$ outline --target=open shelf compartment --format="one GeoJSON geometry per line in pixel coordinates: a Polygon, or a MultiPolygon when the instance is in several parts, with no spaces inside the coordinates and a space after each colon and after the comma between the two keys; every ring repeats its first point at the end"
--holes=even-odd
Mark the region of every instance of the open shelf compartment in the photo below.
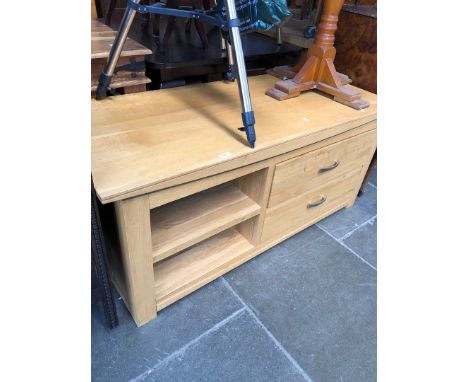
{"type": "Polygon", "coordinates": [[[230,265],[237,259],[253,248],[253,245],[234,227],[226,230],[202,242],[179,254],[154,265],[155,295],[157,303],[157,309],[160,310],[203,285],[213,280],[228,270],[230,265]]]}
{"type": "MultiPolygon", "coordinates": [[[[225,230],[260,214],[261,207],[240,189],[236,184],[228,182],[151,210],[151,230],[153,250],[153,261],[158,262],[225,230]]],[[[241,239],[234,234],[233,239],[241,239]]],[[[220,238],[214,239],[217,243],[220,238]]]]}

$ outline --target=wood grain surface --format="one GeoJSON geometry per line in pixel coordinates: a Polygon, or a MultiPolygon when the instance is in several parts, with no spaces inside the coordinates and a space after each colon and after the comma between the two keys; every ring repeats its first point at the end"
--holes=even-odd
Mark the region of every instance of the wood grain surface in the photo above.
{"type": "Polygon", "coordinates": [[[266,217],[262,233],[262,241],[268,241],[310,221],[314,221],[319,217],[325,214],[330,214],[335,208],[353,197],[353,193],[356,187],[356,182],[360,173],[363,168],[356,168],[351,171],[347,172],[327,183],[320,185],[318,188],[302,194],[279,205],[267,210],[266,217]],[[317,204],[313,207],[307,207],[311,204],[317,204]]]}
{"type": "MultiPolygon", "coordinates": [[[[110,50],[115,37],[116,31],[111,28],[100,21],[96,19],[91,19],[91,59],[108,58],[110,50]]],[[[151,54],[153,52],[141,44],[130,38],[127,38],[121,53],[121,57],[135,56],[151,54]]]]}
{"type": "Polygon", "coordinates": [[[369,155],[373,154],[373,143],[376,139],[376,132],[375,130],[347,139],[335,144],[289,160],[281,163],[276,166],[275,175],[269,200],[269,207],[272,207],[285,201],[293,198],[309,190],[312,190],[334,178],[346,173],[356,168],[360,168],[367,163],[369,155]],[[332,168],[328,171],[320,171],[336,164],[336,167],[332,168]]]}
{"type": "Polygon", "coordinates": [[[218,234],[186,251],[155,265],[154,269],[155,289],[154,289],[157,302],[157,309],[159,310],[194,290],[219,276],[221,274],[225,272],[231,260],[235,259],[254,247],[235,229],[231,228],[218,234]]]}
{"type": "Polygon", "coordinates": [[[249,78],[253,108],[256,120],[257,143],[255,149],[251,149],[246,145],[244,133],[237,130],[242,125],[239,95],[236,83],[216,82],[114,97],[99,101],[92,100],[92,172],[96,190],[101,201],[105,203],[153,191],[241,167],[309,145],[376,120],[376,98],[374,94],[362,92],[364,98],[370,102],[370,108],[359,111],[340,104],[316,92],[307,92],[300,97],[280,102],[264,94],[267,89],[271,88],[277,79],[268,75],[249,78]]]}
{"type": "MultiPolygon", "coordinates": [[[[114,89],[118,89],[125,94],[146,90],[146,84],[152,82],[149,78],[145,76],[145,55],[151,54],[151,50],[131,39],[127,38],[121,55],[119,59],[111,82],[110,87],[114,89]]],[[[95,92],[97,88],[100,74],[107,64],[107,59],[115,37],[116,32],[112,29],[98,20],[91,20],[91,97],[95,99],[95,92]]]]}
{"type": "Polygon", "coordinates": [[[260,206],[234,185],[230,183],[221,185],[165,205],[151,211],[151,231],[153,246],[153,261],[160,261],[203,240],[228,228],[238,224],[260,213],[260,206]]]}
{"type": "Polygon", "coordinates": [[[350,76],[353,82],[353,85],[377,94],[377,19],[373,17],[346,11],[342,11],[339,17],[339,26],[336,35],[335,47],[337,52],[335,59],[335,65],[338,71],[350,76]]]}

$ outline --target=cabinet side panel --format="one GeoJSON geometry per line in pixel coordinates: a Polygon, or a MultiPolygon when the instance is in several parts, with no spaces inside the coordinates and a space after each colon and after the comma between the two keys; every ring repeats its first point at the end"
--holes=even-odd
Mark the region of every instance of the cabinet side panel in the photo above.
{"type": "Polygon", "coordinates": [[[115,206],[118,230],[122,257],[123,282],[126,287],[126,303],[137,325],[140,326],[156,317],[156,303],[154,293],[154,276],[153,269],[149,203],[148,196],[143,196],[117,202],[115,206]]]}

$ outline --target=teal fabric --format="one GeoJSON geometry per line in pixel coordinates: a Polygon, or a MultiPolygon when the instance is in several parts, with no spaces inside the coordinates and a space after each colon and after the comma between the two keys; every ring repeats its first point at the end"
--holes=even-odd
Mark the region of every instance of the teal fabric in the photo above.
{"type": "MultiPolygon", "coordinates": [[[[291,14],[287,5],[286,0],[235,0],[236,8],[241,24],[240,27],[240,32],[245,33],[254,31],[269,30],[279,27],[291,14]]],[[[218,12],[226,19],[226,12],[224,0],[218,0],[218,12]]]]}

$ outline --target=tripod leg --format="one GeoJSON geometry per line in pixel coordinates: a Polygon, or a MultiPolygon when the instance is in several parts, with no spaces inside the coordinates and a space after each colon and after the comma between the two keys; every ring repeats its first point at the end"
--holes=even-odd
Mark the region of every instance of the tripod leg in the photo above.
{"type": "Polygon", "coordinates": [[[224,78],[229,81],[233,82],[235,80],[234,69],[234,64],[233,51],[231,43],[226,39],[225,40],[222,36],[222,40],[224,43],[228,61],[228,66],[227,71],[224,75],[224,78]]]}
{"type": "MultiPolygon", "coordinates": [[[[232,44],[234,60],[236,71],[237,82],[242,104],[242,118],[244,127],[241,130],[246,132],[247,139],[251,148],[254,147],[256,138],[254,126],[255,122],[254,115],[252,108],[246,71],[241,39],[240,34],[239,26],[234,26],[229,28],[230,37],[232,44]]],[[[229,21],[238,19],[234,0],[226,0],[227,17],[229,21]]]]}
{"type": "Polygon", "coordinates": [[[281,27],[277,27],[276,32],[277,45],[282,45],[282,32],[281,27]]]}
{"type": "Polygon", "coordinates": [[[221,44],[221,50],[226,51],[227,47],[226,46],[226,41],[223,36],[221,29],[219,29],[220,40],[221,44]]]}
{"type": "MultiPolygon", "coordinates": [[[[120,25],[111,49],[106,66],[101,73],[98,86],[96,92],[96,99],[99,100],[103,98],[106,94],[107,89],[112,79],[117,62],[119,58],[126,39],[135,16],[136,11],[133,9],[127,6],[125,13],[120,25]]],[[[136,3],[140,3],[140,0],[132,0],[136,3]]]]}

